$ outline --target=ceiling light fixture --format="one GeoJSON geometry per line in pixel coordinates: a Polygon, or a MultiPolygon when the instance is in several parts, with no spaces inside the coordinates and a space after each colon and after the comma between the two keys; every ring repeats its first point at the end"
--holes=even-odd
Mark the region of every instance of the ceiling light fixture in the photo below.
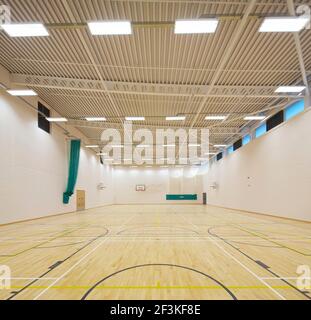
{"type": "Polygon", "coordinates": [[[217,144],[215,145],[214,146],[214,147],[219,148],[224,148],[228,146],[224,144],[217,144]]]}
{"type": "Polygon", "coordinates": [[[145,117],[126,117],[126,119],[125,117],[126,121],[145,121],[145,117]]]}
{"type": "Polygon", "coordinates": [[[98,36],[99,35],[128,35],[132,34],[132,30],[131,23],[130,21],[99,21],[95,22],[89,22],[88,25],[90,31],[92,35],[98,36]]]}
{"type": "Polygon", "coordinates": [[[46,120],[50,122],[67,122],[68,120],[66,118],[62,117],[47,117],[46,120]]]}
{"type": "Polygon", "coordinates": [[[300,17],[265,17],[260,27],[259,32],[298,32],[302,30],[306,25],[309,21],[310,18],[304,16],[300,16],[300,17]]]}
{"type": "Polygon", "coordinates": [[[263,116],[248,116],[244,117],[244,120],[249,121],[258,121],[263,120],[267,117],[263,116]]]}
{"type": "Polygon", "coordinates": [[[7,90],[7,94],[8,93],[13,96],[37,96],[37,93],[35,91],[31,90],[26,90],[27,89],[23,90],[7,90]]]}
{"type": "Polygon", "coordinates": [[[148,148],[153,146],[151,145],[138,145],[135,147],[140,148],[148,148]]]}
{"type": "Polygon", "coordinates": [[[163,147],[176,147],[176,145],[174,144],[164,144],[163,147]]]}
{"type": "Polygon", "coordinates": [[[91,122],[92,121],[104,121],[108,120],[104,117],[87,117],[85,118],[86,120],[91,122]]]}
{"type": "Polygon", "coordinates": [[[213,33],[216,31],[218,24],[218,19],[214,18],[210,19],[200,19],[180,20],[176,20],[175,23],[175,34],[189,34],[208,33],[213,33]]]}
{"type": "Polygon", "coordinates": [[[307,87],[303,86],[281,86],[274,91],[277,93],[300,93],[307,87]]]}
{"type": "Polygon", "coordinates": [[[170,117],[166,117],[166,121],[183,121],[187,118],[184,116],[168,116],[170,117]]]}
{"type": "Polygon", "coordinates": [[[124,145],[113,145],[110,147],[115,148],[124,148],[124,145]]]}
{"type": "Polygon", "coordinates": [[[216,116],[216,115],[214,116],[207,116],[206,115],[205,120],[225,120],[229,117],[227,116],[222,115],[216,116]]]}
{"type": "Polygon", "coordinates": [[[45,36],[49,36],[49,34],[45,26],[41,23],[17,23],[15,24],[9,23],[7,24],[2,24],[1,26],[7,34],[11,37],[34,37],[45,36]]]}
{"type": "Polygon", "coordinates": [[[98,145],[87,145],[84,147],[89,148],[97,148],[100,146],[98,145]]]}

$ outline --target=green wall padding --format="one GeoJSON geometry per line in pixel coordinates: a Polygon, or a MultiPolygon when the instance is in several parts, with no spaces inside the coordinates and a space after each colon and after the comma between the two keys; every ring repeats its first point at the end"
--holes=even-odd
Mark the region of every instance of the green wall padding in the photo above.
{"type": "Polygon", "coordinates": [[[175,200],[197,200],[198,198],[197,194],[179,194],[177,195],[170,194],[166,195],[166,200],[170,201],[175,200]]]}
{"type": "Polygon", "coordinates": [[[69,169],[67,187],[66,192],[63,193],[63,202],[64,204],[68,204],[71,196],[74,194],[74,189],[76,184],[79,166],[80,150],[81,141],[79,140],[71,140],[70,157],[69,169]]]}

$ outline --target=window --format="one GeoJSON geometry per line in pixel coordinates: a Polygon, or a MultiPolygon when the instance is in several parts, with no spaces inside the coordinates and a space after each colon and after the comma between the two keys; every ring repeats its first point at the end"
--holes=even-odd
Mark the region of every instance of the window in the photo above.
{"type": "Polygon", "coordinates": [[[221,160],[223,157],[223,153],[218,153],[217,156],[217,161],[221,160]]]}
{"type": "Polygon", "coordinates": [[[243,146],[247,144],[251,141],[251,136],[249,135],[247,135],[243,137],[242,142],[243,146]]]}
{"type": "Polygon", "coordinates": [[[285,119],[286,121],[290,119],[296,115],[304,111],[304,100],[301,100],[294,103],[285,109],[285,119]]]}
{"type": "Polygon", "coordinates": [[[271,130],[272,129],[280,124],[284,121],[284,111],[282,110],[278,112],[270,118],[268,119],[266,123],[267,127],[267,131],[271,130]]]}
{"type": "Polygon", "coordinates": [[[234,149],[233,151],[233,146],[230,146],[227,150],[228,155],[229,154],[233,153],[234,149]]]}
{"type": "Polygon", "coordinates": [[[242,147],[242,139],[241,139],[237,141],[233,144],[233,149],[234,151],[242,147]]]}
{"type": "Polygon", "coordinates": [[[46,117],[50,117],[50,110],[44,106],[44,105],[39,102],[38,103],[38,127],[48,133],[50,133],[50,123],[46,118],[46,117]]]}
{"type": "Polygon", "coordinates": [[[255,133],[255,137],[257,138],[261,136],[265,133],[266,133],[267,129],[266,123],[263,124],[259,127],[256,129],[255,133]]]}

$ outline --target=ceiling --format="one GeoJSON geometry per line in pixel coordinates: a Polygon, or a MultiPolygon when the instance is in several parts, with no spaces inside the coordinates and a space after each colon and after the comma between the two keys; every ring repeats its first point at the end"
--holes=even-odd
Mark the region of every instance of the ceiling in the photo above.
{"type": "MultiPolygon", "coordinates": [[[[277,86],[302,83],[302,76],[293,34],[263,33],[258,32],[263,16],[276,15],[289,15],[287,1],[258,0],[248,13],[250,1],[213,1],[115,0],[111,1],[93,0],[5,0],[1,3],[11,6],[12,22],[42,22],[48,26],[50,36],[41,38],[9,38],[4,32],[0,32],[0,63],[12,73],[12,83],[25,85],[35,90],[43,100],[61,115],[70,119],[69,124],[75,126],[94,143],[99,143],[102,130],[107,127],[120,128],[125,116],[145,116],[147,121],[134,124],[138,127],[157,128],[178,127],[211,128],[210,144],[227,144],[235,141],[255,124],[242,120],[246,114],[254,114],[266,108],[267,115],[275,112],[294,98],[276,95],[274,91],[277,86]],[[175,19],[197,18],[204,16],[220,16],[220,23],[215,34],[193,35],[174,35],[174,23],[175,19]],[[105,19],[112,20],[125,19],[133,21],[133,34],[128,36],[92,36],[84,25],[88,21],[105,19]],[[208,121],[204,119],[207,114],[229,114],[228,120],[222,122],[208,121]],[[105,116],[108,121],[104,123],[90,123],[83,120],[86,116],[105,116]],[[186,115],[186,122],[166,122],[165,116],[186,115]]],[[[307,75],[311,75],[311,30],[305,30],[299,33],[303,59],[307,75]]],[[[295,1],[296,6],[305,3],[311,5],[311,1],[295,1]]]]}

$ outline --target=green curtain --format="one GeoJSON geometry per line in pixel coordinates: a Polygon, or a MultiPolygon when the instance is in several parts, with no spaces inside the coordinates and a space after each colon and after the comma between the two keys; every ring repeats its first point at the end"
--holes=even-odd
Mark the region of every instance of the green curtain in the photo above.
{"type": "Polygon", "coordinates": [[[79,164],[80,153],[80,149],[81,141],[79,140],[71,140],[70,157],[68,180],[66,192],[63,193],[63,203],[68,205],[70,197],[73,195],[77,179],[79,164]]]}

